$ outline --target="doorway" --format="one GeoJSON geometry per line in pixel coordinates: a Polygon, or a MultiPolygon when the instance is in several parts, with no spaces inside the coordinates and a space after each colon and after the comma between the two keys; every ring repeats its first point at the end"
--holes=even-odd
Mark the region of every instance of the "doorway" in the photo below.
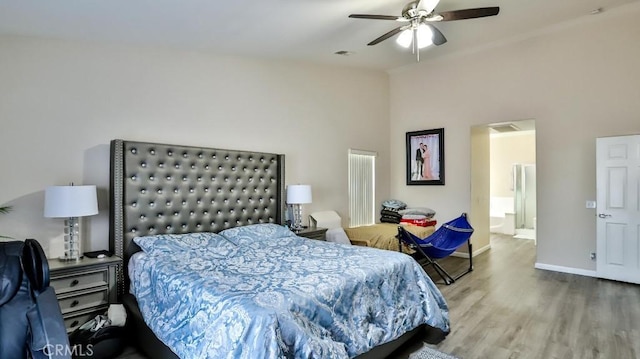
{"type": "Polygon", "coordinates": [[[528,239],[535,240],[536,216],[536,191],[535,120],[522,120],[503,123],[488,124],[490,153],[489,159],[490,187],[489,197],[490,215],[490,232],[509,235],[519,239],[528,239]]]}

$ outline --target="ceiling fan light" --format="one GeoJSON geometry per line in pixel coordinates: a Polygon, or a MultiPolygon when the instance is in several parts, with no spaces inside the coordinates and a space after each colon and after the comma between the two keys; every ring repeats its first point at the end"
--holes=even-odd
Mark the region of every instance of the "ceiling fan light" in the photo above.
{"type": "Polygon", "coordinates": [[[423,48],[427,47],[433,44],[433,32],[432,30],[429,26],[422,24],[418,26],[417,33],[417,38],[418,48],[422,49],[423,48]]]}
{"type": "Polygon", "coordinates": [[[396,39],[396,43],[401,46],[405,48],[409,48],[411,46],[412,40],[412,31],[409,29],[405,29],[400,33],[396,39]]]}

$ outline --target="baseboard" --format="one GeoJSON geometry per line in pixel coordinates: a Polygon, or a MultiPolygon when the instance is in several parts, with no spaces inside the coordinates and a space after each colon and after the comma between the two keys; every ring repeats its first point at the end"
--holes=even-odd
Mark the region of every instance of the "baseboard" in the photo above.
{"type": "MultiPolygon", "coordinates": [[[[491,245],[487,243],[487,245],[477,250],[473,251],[473,252],[472,256],[475,257],[482,253],[491,249],[491,245]]],[[[465,252],[457,252],[452,253],[451,256],[463,258],[469,258],[469,254],[465,252]]]]}
{"type": "Polygon", "coordinates": [[[579,275],[591,277],[596,277],[596,271],[576,268],[552,265],[540,263],[535,263],[534,267],[537,269],[552,271],[579,275]]]}

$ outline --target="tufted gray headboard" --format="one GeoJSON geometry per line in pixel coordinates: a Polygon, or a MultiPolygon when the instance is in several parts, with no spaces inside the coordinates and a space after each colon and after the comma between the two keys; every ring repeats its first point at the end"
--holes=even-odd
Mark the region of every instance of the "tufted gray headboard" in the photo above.
{"type": "MultiPolygon", "coordinates": [[[[137,236],[171,233],[218,232],[227,228],[258,223],[283,223],[284,205],[284,155],[277,154],[128,141],[118,139],[111,142],[110,219],[110,250],[122,258],[125,268],[131,255],[141,249],[131,240],[137,236]]],[[[126,269],[120,268],[118,272],[118,292],[121,296],[128,288],[128,279],[124,275],[126,269]]]]}

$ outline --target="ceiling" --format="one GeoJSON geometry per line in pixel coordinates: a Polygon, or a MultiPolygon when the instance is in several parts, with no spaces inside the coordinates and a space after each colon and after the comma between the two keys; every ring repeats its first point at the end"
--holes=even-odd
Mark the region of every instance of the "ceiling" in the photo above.
{"type": "MultiPolygon", "coordinates": [[[[248,56],[253,58],[304,61],[388,70],[415,63],[417,58],[408,50],[399,47],[392,38],[374,46],[365,46],[372,40],[397,26],[395,21],[351,19],[347,16],[352,13],[398,15],[408,0],[143,0],[61,0],[53,1],[31,0],[0,0],[0,33],[151,46],[164,46],[208,51],[224,55],[248,56]],[[350,56],[336,55],[336,51],[350,51],[350,56]]],[[[421,61],[523,36],[560,23],[590,16],[593,10],[600,9],[605,12],[622,5],[640,0],[441,0],[435,12],[478,7],[500,6],[500,14],[494,17],[437,23],[438,27],[448,40],[445,44],[420,51],[421,61]]]]}
{"type": "Polygon", "coordinates": [[[523,119],[525,120],[520,120],[505,122],[489,124],[488,126],[490,135],[494,136],[507,135],[526,132],[535,131],[535,119],[523,119]]]}

